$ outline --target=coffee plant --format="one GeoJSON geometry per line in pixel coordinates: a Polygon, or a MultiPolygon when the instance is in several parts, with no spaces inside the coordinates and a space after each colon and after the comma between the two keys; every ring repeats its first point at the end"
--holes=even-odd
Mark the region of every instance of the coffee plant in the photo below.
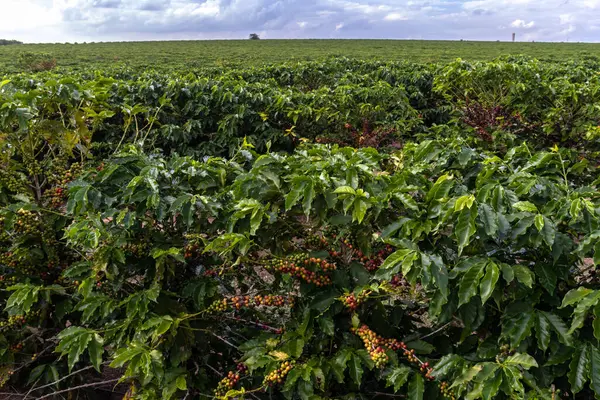
{"type": "Polygon", "coordinates": [[[600,282],[595,271],[600,261],[600,208],[598,142],[593,114],[596,73],[587,65],[568,66],[518,59],[471,65],[460,61],[445,67],[341,60],[291,65],[173,77],[82,74],[67,78],[50,74],[9,77],[0,87],[0,273],[0,383],[4,394],[22,398],[96,397],[109,390],[127,399],[217,398],[222,399],[370,399],[382,397],[416,399],[590,399],[600,395],[600,282]],[[585,92],[584,107],[566,121],[545,104],[526,104],[535,89],[532,71],[567,100],[566,86],[585,92]]]}

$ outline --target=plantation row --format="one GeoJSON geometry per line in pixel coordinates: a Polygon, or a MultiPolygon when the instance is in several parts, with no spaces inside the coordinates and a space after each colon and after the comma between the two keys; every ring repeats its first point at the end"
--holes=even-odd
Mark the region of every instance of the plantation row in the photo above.
{"type": "Polygon", "coordinates": [[[130,399],[211,398],[367,399],[397,395],[411,399],[527,399],[590,398],[600,395],[600,282],[595,272],[600,259],[600,201],[598,165],[598,74],[594,63],[548,64],[520,58],[473,64],[460,61],[444,66],[343,60],[186,75],[149,73],[136,77],[125,71],[92,71],[66,78],[52,73],[10,76],[0,87],[0,304],[0,384],[7,393],[39,399],[69,393],[92,399],[96,390],[115,390],[130,399]]]}
{"type": "Polygon", "coordinates": [[[600,95],[599,62],[546,64],[526,59],[516,58],[487,63],[470,64],[458,61],[446,66],[354,61],[346,59],[222,72],[214,70],[186,75],[175,73],[168,75],[150,72],[142,74],[117,70],[70,74],[66,77],[52,73],[12,76],[3,81],[1,119],[3,126],[23,128],[35,120],[35,127],[59,136],[68,131],[71,143],[85,143],[93,130],[96,154],[111,154],[121,144],[144,140],[144,149],[160,149],[165,152],[199,156],[208,154],[228,156],[244,136],[263,152],[268,141],[274,150],[291,150],[299,138],[336,140],[343,144],[351,145],[345,123],[360,127],[365,120],[373,126],[394,127],[404,138],[428,131],[432,125],[455,124],[456,110],[461,110],[462,120],[461,129],[472,129],[487,140],[495,129],[547,146],[556,143],[579,146],[583,139],[594,140],[598,137],[597,105],[600,95]]]}

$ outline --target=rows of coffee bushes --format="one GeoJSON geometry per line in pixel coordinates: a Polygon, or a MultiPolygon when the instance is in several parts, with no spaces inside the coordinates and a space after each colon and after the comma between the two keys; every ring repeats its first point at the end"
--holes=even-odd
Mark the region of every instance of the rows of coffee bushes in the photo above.
{"type": "Polygon", "coordinates": [[[31,398],[106,396],[109,390],[129,398],[277,398],[322,399],[404,397],[411,399],[531,399],[590,398],[600,394],[600,292],[595,267],[600,261],[598,146],[598,76],[594,62],[550,64],[522,58],[506,58],[487,63],[456,62],[446,65],[371,62],[343,59],[240,70],[159,73],[108,69],[67,74],[63,71],[8,76],[0,84],[0,360],[0,381],[6,394],[31,398]]]}

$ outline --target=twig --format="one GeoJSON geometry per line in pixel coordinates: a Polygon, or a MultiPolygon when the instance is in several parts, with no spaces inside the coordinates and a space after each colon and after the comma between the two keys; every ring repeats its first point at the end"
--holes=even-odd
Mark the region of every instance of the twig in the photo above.
{"type": "Polygon", "coordinates": [[[370,393],[375,395],[374,397],[380,396],[384,396],[398,398],[403,398],[407,397],[404,395],[400,395],[392,394],[381,392],[372,392],[370,393]]]}
{"type": "Polygon", "coordinates": [[[422,340],[426,338],[430,337],[438,333],[443,330],[450,325],[450,324],[455,321],[452,320],[444,325],[438,329],[418,339],[418,340],[422,340]]]}
{"type": "Polygon", "coordinates": [[[223,374],[221,373],[213,367],[207,363],[205,365],[208,367],[219,376],[223,377],[223,374]]]}
{"type": "Polygon", "coordinates": [[[35,390],[35,386],[37,385],[41,378],[41,375],[34,383],[30,390],[27,392],[24,398],[24,400],[28,398],[28,397],[31,393],[31,392],[35,390]]]}
{"type": "Polygon", "coordinates": [[[72,376],[90,369],[94,367],[93,366],[89,366],[73,372],[59,379],[54,382],[47,384],[36,389],[34,390],[36,391],[52,386],[53,386],[68,378],[72,376]]]}
{"type": "Polygon", "coordinates": [[[19,393],[9,392],[0,392],[0,396],[2,396],[2,398],[6,398],[3,396],[8,396],[7,399],[9,399],[14,396],[17,397],[25,397],[25,395],[19,393]]]}
{"type": "Polygon", "coordinates": [[[121,379],[119,378],[115,378],[117,379],[113,379],[105,381],[91,383],[85,384],[79,386],[73,387],[56,392],[37,398],[36,400],[41,400],[49,398],[56,395],[73,391],[90,387],[99,386],[117,382],[121,379]]]}

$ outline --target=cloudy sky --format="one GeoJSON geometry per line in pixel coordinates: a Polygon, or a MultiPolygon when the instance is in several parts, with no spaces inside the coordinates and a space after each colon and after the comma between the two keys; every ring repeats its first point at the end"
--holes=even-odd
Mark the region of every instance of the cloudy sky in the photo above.
{"type": "Polygon", "coordinates": [[[600,42],[600,0],[323,0],[0,0],[0,38],[16,39],[28,42],[54,42],[180,39],[217,39],[246,38],[249,33],[256,32],[263,38],[365,38],[422,39],[509,40],[512,32],[517,33],[517,40],[556,41],[589,41],[600,42]]]}

